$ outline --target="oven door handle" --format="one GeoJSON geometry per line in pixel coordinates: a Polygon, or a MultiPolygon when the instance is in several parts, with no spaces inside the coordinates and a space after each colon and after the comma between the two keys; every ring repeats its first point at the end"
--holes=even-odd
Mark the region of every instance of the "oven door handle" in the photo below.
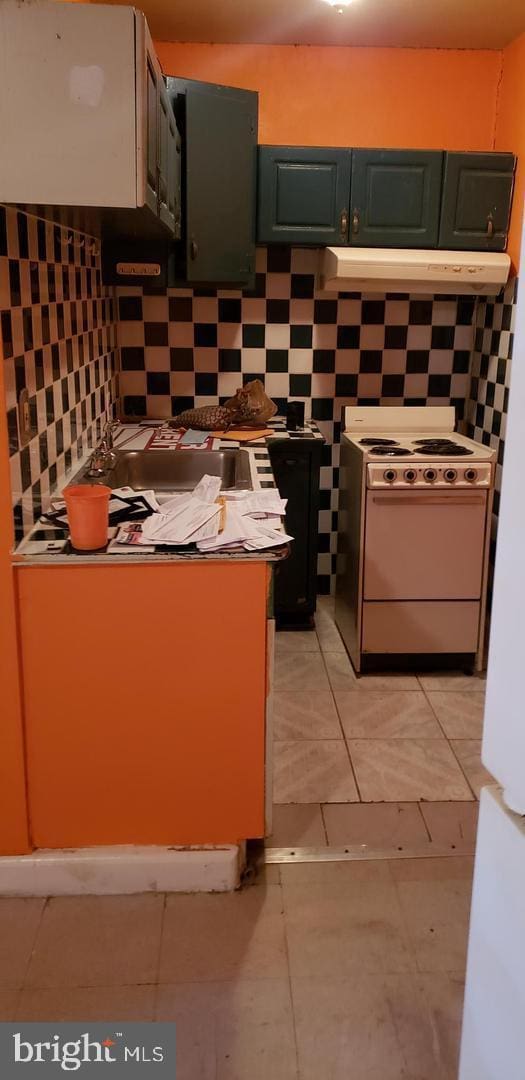
{"type": "Polygon", "coordinates": [[[433,505],[456,506],[460,505],[467,506],[482,505],[486,502],[484,496],[474,496],[468,497],[456,495],[452,493],[446,495],[438,496],[416,495],[409,497],[395,493],[391,493],[383,496],[375,495],[373,497],[374,504],[381,505],[391,505],[391,504],[412,506],[419,505],[433,505]]]}

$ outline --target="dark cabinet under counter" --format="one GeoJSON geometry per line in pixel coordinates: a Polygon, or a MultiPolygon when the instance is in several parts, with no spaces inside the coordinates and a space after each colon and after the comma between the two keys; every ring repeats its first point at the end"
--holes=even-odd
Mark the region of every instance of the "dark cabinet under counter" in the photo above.
{"type": "Polygon", "coordinates": [[[274,437],[267,442],[275,481],[282,498],[287,499],[286,532],[294,538],[288,558],[276,566],[274,585],[274,610],[278,627],[308,628],[312,625],[316,606],[319,493],[321,454],[324,441],[318,433],[317,437],[304,438],[274,437]]]}

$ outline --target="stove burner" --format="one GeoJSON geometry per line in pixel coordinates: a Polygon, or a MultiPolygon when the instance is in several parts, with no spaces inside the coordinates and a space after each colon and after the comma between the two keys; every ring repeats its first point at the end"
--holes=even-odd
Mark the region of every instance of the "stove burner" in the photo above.
{"type": "Polygon", "coordinates": [[[473,451],[466,447],[460,444],[456,444],[447,440],[432,442],[426,442],[425,445],[420,445],[418,452],[426,455],[447,457],[447,455],[452,457],[473,455],[473,451]]]}
{"type": "Polygon", "coordinates": [[[397,446],[398,444],[395,440],[383,438],[376,438],[369,437],[360,440],[360,444],[364,446],[397,446]]]}
{"type": "Polygon", "coordinates": [[[454,441],[448,438],[427,438],[421,439],[414,440],[415,444],[420,446],[431,445],[453,446],[458,445],[454,441]]]}
{"type": "Polygon", "coordinates": [[[404,456],[411,455],[411,451],[398,445],[394,444],[395,445],[375,445],[370,451],[371,455],[387,457],[404,456]]]}

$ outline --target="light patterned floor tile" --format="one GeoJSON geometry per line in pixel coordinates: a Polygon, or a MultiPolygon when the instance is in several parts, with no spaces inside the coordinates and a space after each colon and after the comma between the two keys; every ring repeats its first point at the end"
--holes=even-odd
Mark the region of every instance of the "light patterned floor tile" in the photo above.
{"type": "Polygon", "coordinates": [[[446,882],[452,879],[462,881],[466,889],[471,891],[474,869],[474,855],[465,853],[459,856],[393,860],[389,860],[386,864],[390,877],[397,882],[426,882],[431,884],[435,883],[446,882]]]}
{"type": "Polygon", "coordinates": [[[315,630],[309,631],[278,631],[275,637],[276,647],[278,651],[295,653],[298,652],[304,653],[319,652],[319,642],[315,630]]]}
{"type": "Polygon", "coordinates": [[[456,1080],[458,1073],[465,979],[463,973],[431,973],[417,976],[415,980],[416,990],[420,998],[420,1005],[424,1005],[431,1027],[434,1045],[438,1048],[439,1058],[443,1065],[447,1079],[456,1080]]]}
{"type": "Polygon", "coordinates": [[[311,739],[342,739],[343,735],[332,693],[328,691],[300,691],[275,691],[273,701],[273,731],[275,740],[311,739]]]}
{"type": "Polygon", "coordinates": [[[331,595],[319,595],[317,598],[317,612],[327,612],[333,617],[335,609],[335,596],[331,595]]]}
{"type": "Polygon", "coordinates": [[[323,885],[341,884],[350,889],[359,891],[363,883],[377,885],[386,885],[392,880],[391,865],[390,861],[384,860],[332,861],[316,860],[311,862],[284,863],[280,865],[281,883],[302,886],[307,890],[312,883],[323,885]]]}
{"type": "Polygon", "coordinates": [[[427,697],[448,739],[476,739],[481,738],[482,732],[485,697],[484,693],[444,691],[440,692],[427,692],[427,697]]]}
{"type": "Polygon", "coordinates": [[[239,892],[223,894],[167,895],[161,948],[159,981],[163,983],[186,982],[209,982],[241,978],[260,979],[287,978],[287,964],[281,886],[265,884],[239,892]]]}
{"type": "Polygon", "coordinates": [[[0,1022],[7,1022],[15,1020],[18,1000],[20,991],[14,990],[2,990],[0,993],[0,1022]]]}
{"type": "Polygon", "coordinates": [[[155,986],[136,986],[78,988],[73,987],[49,989],[22,990],[17,1007],[17,1018],[28,1022],[50,1021],[112,1021],[116,1019],[124,1021],[154,1021],[155,986]]]}
{"type": "Polygon", "coordinates": [[[325,610],[319,612],[316,617],[316,626],[317,634],[321,648],[325,652],[334,652],[346,654],[345,647],[333,618],[332,614],[325,610]]]}
{"type": "Polygon", "coordinates": [[[423,972],[461,972],[465,970],[472,885],[471,878],[470,861],[464,861],[460,858],[445,858],[433,860],[418,860],[420,867],[411,866],[404,871],[391,863],[392,875],[395,879],[406,928],[416,956],[418,971],[423,972]],[[436,863],[430,868],[426,863],[436,863]]]}
{"type": "Polygon", "coordinates": [[[326,846],[326,838],[320,804],[308,804],[282,805],[276,804],[273,808],[273,818],[272,835],[266,839],[266,847],[321,847],[326,846]]]}
{"type": "Polygon", "coordinates": [[[277,651],[275,657],[274,690],[323,690],[328,691],[330,688],[323,659],[320,653],[292,653],[277,651]]]}
{"type": "Polygon", "coordinates": [[[292,978],[292,992],[300,1067],[302,1080],[318,1080],[322,1077],[332,1080],[419,1080],[455,1080],[456,1074],[452,1068],[458,1048],[457,994],[440,987],[421,985],[423,977],[406,974],[361,974],[357,977],[292,978]],[[433,1018],[441,1007],[444,1014],[438,1027],[433,1018]]]}
{"type": "Polygon", "coordinates": [[[357,691],[334,691],[337,707],[347,738],[411,738],[419,736],[429,738],[442,738],[442,732],[429,705],[425,694],[421,691],[390,691],[386,692],[368,691],[364,693],[357,691]]]}
{"type": "Polygon", "coordinates": [[[429,844],[427,831],[417,803],[360,803],[358,804],[328,804],[323,807],[323,815],[327,832],[329,845],[337,846],[366,844],[370,848],[388,848],[397,849],[400,845],[406,847],[420,847],[429,844]]]}
{"type": "Polygon", "coordinates": [[[0,989],[14,989],[22,986],[46,901],[42,899],[24,898],[1,898],[0,903],[0,989]]]}
{"type": "Polygon", "coordinates": [[[145,894],[134,896],[103,896],[57,897],[49,900],[45,908],[25,983],[26,988],[117,986],[154,982],[156,977],[164,898],[161,894],[145,894]]]}
{"type": "Polygon", "coordinates": [[[400,801],[451,799],[468,800],[471,794],[447,741],[443,739],[399,739],[377,740],[347,740],[362,801],[400,801]]]}
{"type": "Polygon", "coordinates": [[[416,676],[399,673],[389,673],[369,674],[357,676],[349,659],[346,654],[325,652],[324,655],[331,686],[334,690],[367,692],[372,691],[380,692],[393,690],[398,691],[419,691],[420,687],[416,676]]]}
{"type": "Polygon", "coordinates": [[[479,798],[481,788],[485,785],[494,783],[494,779],[488,771],[483,765],[481,759],[481,740],[471,740],[464,739],[460,740],[451,740],[451,746],[477,798],[479,798]]]}
{"type": "Polygon", "coordinates": [[[479,804],[475,802],[426,802],[420,804],[421,812],[433,842],[439,845],[449,845],[459,849],[473,850],[476,838],[479,804]]]}
{"type": "Polygon", "coordinates": [[[359,980],[367,973],[408,972],[415,969],[415,962],[403,920],[395,884],[392,880],[363,879],[357,884],[351,875],[331,881],[310,881],[307,886],[291,882],[283,875],[283,892],[290,973],[292,977],[323,976],[332,978],[352,974],[359,980]]]}
{"type": "Polygon", "coordinates": [[[288,978],[259,980],[241,979],[203,984],[183,983],[159,987],[157,1021],[175,1021],[177,1027],[177,1080],[285,1080],[296,1080],[297,1068],[293,1019],[288,978]]]}
{"type": "Polygon", "coordinates": [[[359,797],[353,776],[344,740],[312,740],[275,742],[274,747],[274,803],[313,803],[357,801],[359,797]]]}
{"type": "Polygon", "coordinates": [[[419,681],[425,691],[446,692],[450,691],[455,692],[484,692],[486,684],[486,675],[483,673],[481,677],[477,674],[470,675],[459,672],[449,671],[451,672],[435,671],[437,672],[423,673],[418,675],[419,681]]]}

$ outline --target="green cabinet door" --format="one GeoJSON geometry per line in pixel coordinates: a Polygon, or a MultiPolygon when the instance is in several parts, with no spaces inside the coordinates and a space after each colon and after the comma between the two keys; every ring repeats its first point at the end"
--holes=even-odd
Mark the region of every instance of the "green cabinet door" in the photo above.
{"type": "Polygon", "coordinates": [[[503,251],[506,246],[514,179],[515,157],[509,153],[470,153],[448,152],[445,157],[443,195],[439,236],[439,247],[445,249],[503,251]]]}
{"type": "Polygon", "coordinates": [[[180,237],[180,224],[181,220],[180,205],[180,138],[177,128],[174,113],[163,81],[159,79],[158,131],[158,214],[162,222],[167,225],[174,238],[180,237]]]}
{"type": "Polygon", "coordinates": [[[352,154],[351,202],[350,211],[350,244],[360,246],[415,248],[428,248],[437,246],[438,238],[443,151],[375,149],[355,149],[352,154]]]}
{"type": "Polygon", "coordinates": [[[146,173],[145,200],[146,204],[153,213],[158,217],[158,171],[159,127],[159,76],[152,57],[147,53],[146,60],[146,143],[145,147],[146,161],[146,173]]]}
{"type": "Polygon", "coordinates": [[[351,160],[350,149],[276,146],[259,147],[257,238],[260,243],[331,245],[341,245],[348,243],[348,220],[351,160]]]}
{"type": "Polygon", "coordinates": [[[249,285],[254,281],[255,265],[255,214],[257,151],[258,95],[254,92],[224,86],[168,77],[167,86],[182,137],[182,197],[183,201],[182,248],[177,257],[176,280],[193,284],[208,284],[249,285]]]}

